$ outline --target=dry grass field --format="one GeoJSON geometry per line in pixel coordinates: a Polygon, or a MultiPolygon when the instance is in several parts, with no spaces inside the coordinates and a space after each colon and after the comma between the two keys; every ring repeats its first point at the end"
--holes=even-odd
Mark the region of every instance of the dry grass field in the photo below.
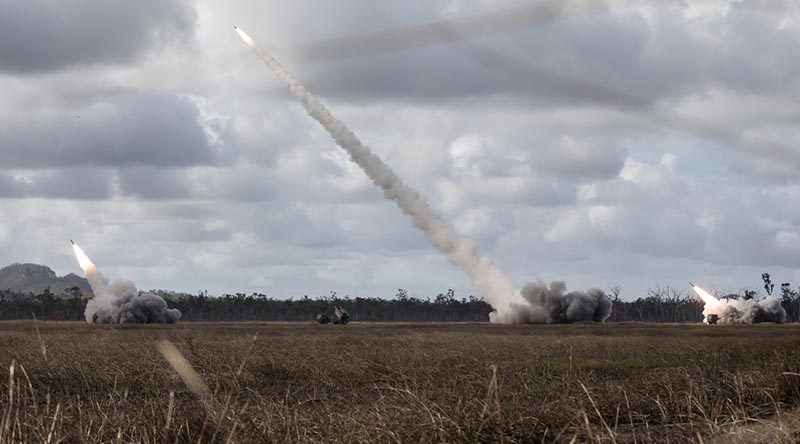
{"type": "Polygon", "coordinates": [[[306,324],[199,324],[111,326],[29,321],[0,323],[0,354],[3,416],[0,430],[2,442],[581,442],[730,442],[737,438],[744,442],[792,442],[800,439],[796,408],[800,406],[800,327],[792,325],[719,326],[617,324],[613,325],[503,326],[483,324],[353,324],[345,326],[306,324]]]}

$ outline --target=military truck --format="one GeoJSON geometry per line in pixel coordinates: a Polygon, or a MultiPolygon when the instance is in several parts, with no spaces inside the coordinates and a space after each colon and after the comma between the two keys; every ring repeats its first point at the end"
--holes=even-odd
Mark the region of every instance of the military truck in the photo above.
{"type": "Polygon", "coordinates": [[[325,313],[321,313],[317,315],[317,322],[321,324],[327,324],[332,322],[335,324],[343,325],[348,323],[350,317],[348,312],[344,309],[335,305],[333,319],[329,315],[325,313]]]}
{"type": "Polygon", "coordinates": [[[337,306],[334,313],[335,314],[335,318],[333,322],[335,324],[339,324],[343,325],[349,323],[349,313],[344,309],[337,306]]]}

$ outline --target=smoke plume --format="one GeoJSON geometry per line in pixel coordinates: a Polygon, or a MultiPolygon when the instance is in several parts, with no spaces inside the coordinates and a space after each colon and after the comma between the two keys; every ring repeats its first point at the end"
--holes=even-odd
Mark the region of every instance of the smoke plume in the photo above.
{"type": "Polygon", "coordinates": [[[169,309],[165,300],[159,296],[151,293],[140,293],[132,282],[125,280],[118,280],[110,281],[98,271],[95,265],[81,249],[78,245],[73,243],[73,248],[86,278],[90,285],[94,296],[88,301],[85,311],[85,320],[90,323],[176,323],[182,315],[178,309],[169,309]]]}
{"type": "Polygon", "coordinates": [[[782,323],[786,321],[786,313],[779,298],[774,297],[768,297],[759,301],[752,299],[747,300],[731,299],[720,299],[715,303],[705,304],[703,314],[706,323],[709,314],[716,314],[719,318],[717,323],[724,324],[744,324],[768,322],[782,323]]]}
{"type": "Polygon", "coordinates": [[[786,313],[779,299],[771,296],[761,301],[732,299],[719,299],[697,285],[691,284],[694,291],[704,303],[703,316],[703,322],[708,324],[708,316],[712,314],[718,316],[717,322],[721,324],[735,324],[769,322],[783,323],[786,319],[786,313]]]}
{"type": "Polygon", "coordinates": [[[526,303],[522,304],[512,303],[512,318],[509,322],[518,323],[571,323],[581,321],[605,322],[611,315],[612,304],[603,291],[596,288],[591,289],[585,292],[566,292],[566,284],[562,281],[556,281],[549,284],[542,282],[527,283],[521,290],[521,294],[526,303]]]}
{"type": "MultiPolygon", "coordinates": [[[[533,305],[538,298],[526,299],[508,277],[487,256],[478,256],[474,241],[457,233],[454,226],[433,209],[417,191],[404,184],[397,174],[378,156],[362,143],[355,134],[340,121],[301,84],[297,81],[268,53],[256,44],[253,39],[239,28],[235,28],[240,36],[288,89],[292,95],[302,103],[307,113],[322,125],[335,141],[366,174],[374,184],[382,189],[386,198],[395,202],[402,211],[411,218],[413,225],[424,232],[431,245],[448,257],[449,261],[464,270],[470,277],[477,293],[485,297],[495,311],[491,315],[491,321],[503,323],[526,322],[545,322],[549,319],[563,319],[561,313],[552,313],[548,316],[531,317],[518,314],[530,310],[546,312],[552,308],[559,310],[562,304],[540,305],[533,305]]],[[[578,314],[589,310],[572,310],[576,320],[591,320],[595,318],[578,318],[578,314]]],[[[603,294],[601,298],[607,300],[603,294]]]]}

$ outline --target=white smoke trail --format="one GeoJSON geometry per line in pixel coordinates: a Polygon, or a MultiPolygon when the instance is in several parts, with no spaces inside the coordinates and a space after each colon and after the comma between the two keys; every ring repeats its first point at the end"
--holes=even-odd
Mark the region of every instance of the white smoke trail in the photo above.
{"type": "Polygon", "coordinates": [[[520,322],[520,317],[515,312],[529,303],[506,275],[487,256],[478,256],[474,241],[458,234],[453,225],[432,209],[418,192],[404,184],[397,174],[366,146],[359,139],[301,84],[297,81],[268,53],[256,44],[253,39],[236,26],[238,34],[289,90],[294,97],[301,101],[307,113],[322,125],[336,142],[367,175],[373,183],[383,189],[386,198],[395,202],[402,211],[411,217],[414,226],[422,230],[432,245],[447,256],[450,261],[461,268],[469,275],[478,294],[484,296],[495,311],[491,316],[492,322],[507,323],[520,322]]]}
{"type": "Polygon", "coordinates": [[[124,280],[110,281],[99,272],[94,264],[77,244],[73,244],[73,249],[87,280],[92,288],[93,298],[88,301],[85,310],[85,318],[88,323],[176,323],[182,315],[178,309],[169,309],[165,300],[159,296],[151,293],[140,293],[132,282],[124,280]]]}

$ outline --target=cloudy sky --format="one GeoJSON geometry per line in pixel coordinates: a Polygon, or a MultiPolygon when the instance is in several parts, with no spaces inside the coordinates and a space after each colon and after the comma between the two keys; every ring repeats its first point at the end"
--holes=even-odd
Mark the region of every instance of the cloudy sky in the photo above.
{"type": "Polygon", "coordinates": [[[689,279],[727,292],[758,285],[761,272],[770,271],[777,282],[800,282],[800,129],[800,6],[793,0],[731,0],[573,1],[569,8],[541,2],[472,0],[338,1],[85,0],[68,2],[0,0],[0,265],[27,261],[50,265],[60,274],[79,272],[67,240],[75,238],[108,276],[133,280],[140,287],[217,293],[259,291],[278,297],[328,294],[390,297],[401,287],[422,298],[454,287],[460,297],[471,293],[468,279],[442,257],[309,117],[232,31],[236,23],[273,54],[390,165],[520,284],[533,279],[565,279],[570,289],[620,285],[624,297],[638,297],[657,284],[684,287],[689,279]]]}

